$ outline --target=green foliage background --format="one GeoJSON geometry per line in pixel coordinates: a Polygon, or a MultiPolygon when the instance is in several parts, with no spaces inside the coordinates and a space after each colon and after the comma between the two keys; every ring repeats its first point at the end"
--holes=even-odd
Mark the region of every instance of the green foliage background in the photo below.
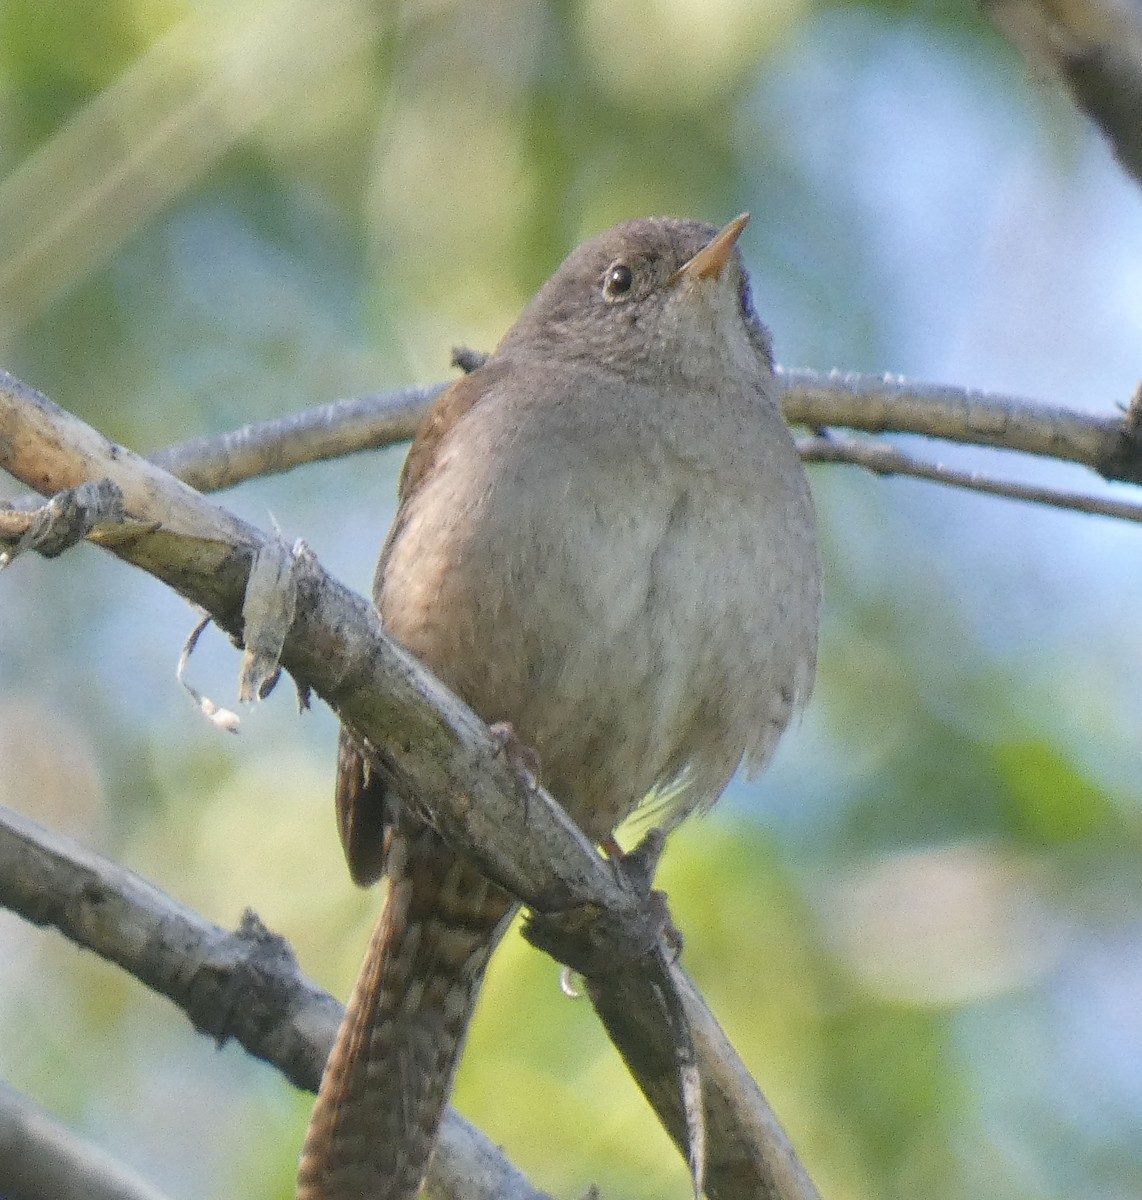
{"type": "MultiPolygon", "coordinates": [[[[910,374],[1108,409],[1134,390],[1142,325],[1142,204],[1085,124],[1023,67],[970,6],[818,3],[801,0],[422,0],[102,0],[6,0],[0,7],[0,362],[107,433],[140,451],[337,398],[445,376],[452,344],[490,347],[570,246],[620,218],[663,211],[718,221],[752,210],[743,246],[783,363],[910,374]]],[[[762,782],[736,784],[716,815],[677,834],[662,871],[692,971],[783,1119],[826,1199],[1120,1197],[1142,1193],[1142,893],[1140,874],[1138,534],[1134,529],[829,469],[813,474],[826,554],[828,603],[818,695],[762,782]]],[[[308,972],[344,995],[380,899],[351,890],[336,847],[330,800],[334,726],[327,712],[297,717],[285,686],[230,739],[200,722],[173,677],[192,614],[157,585],[84,548],[55,563],[23,560],[0,578],[0,799],[111,854],[217,921],[233,924],[246,904],[293,941],[308,972]]],[[[232,1048],[218,1051],[164,1003],[90,956],[0,913],[0,1075],[182,1199],[287,1197],[310,1101],[232,1048]]],[[[682,1168],[584,1005],[561,997],[556,967],[511,936],[494,964],[455,1098],[544,1187],[571,1198],[596,1179],[609,1197],[686,1195],[682,1168]]],[[[248,485],[223,498],[249,519],[307,539],[330,569],[364,590],[391,513],[399,449],[248,485]]],[[[197,686],[228,703],[238,664],[217,640],[191,666],[197,686]]],[[[1035,477],[1074,482],[1047,465],[1035,477]]]]}

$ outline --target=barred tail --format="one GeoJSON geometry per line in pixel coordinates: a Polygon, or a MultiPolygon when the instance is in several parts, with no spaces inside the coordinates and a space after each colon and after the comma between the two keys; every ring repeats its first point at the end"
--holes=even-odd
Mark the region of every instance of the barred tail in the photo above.
{"type": "Polygon", "coordinates": [[[404,836],[396,831],[388,852],[389,892],[326,1068],[300,1160],[297,1200],[413,1200],[422,1185],[486,965],[514,910],[514,900],[454,854],[433,832],[423,827],[404,836]]]}

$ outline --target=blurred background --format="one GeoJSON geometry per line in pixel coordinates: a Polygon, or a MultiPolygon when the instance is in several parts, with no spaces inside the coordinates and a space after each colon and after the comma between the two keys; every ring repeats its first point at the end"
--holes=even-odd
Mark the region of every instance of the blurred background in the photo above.
{"type": "MultiPolygon", "coordinates": [[[[1093,129],[967,5],[752,0],[225,0],[5,0],[0,7],[0,365],[139,452],[347,396],[446,377],[453,344],[490,348],[566,252],[585,237],[631,215],[755,216],[741,242],[783,364],[900,373],[1108,413],[1128,400],[1142,374],[1142,200],[1093,129]]],[[[827,467],[814,469],[828,584],[820,678],[812,705],[760,782],[737,781],[716,814],[677,833],[662,870],[691,971],[780,1115],[826,1200],[1116,1198],[1142,1195],[1142,560],[1139,528],[827,467]]],[[[352,889],[336,843],[331,796],[335,722],[323,708],[300,717],[287,684],[227,736],[202,721],[174,676],[193,613],[160,585],[85,546],[54,563],[25,558],[0,576],[0,800],[123,862],[217,922],[233,926],[247,904],[294,943],[305,970],[339,996],[348,991],[381,896],[352,889]]],[[[266,1067],[197,1036],[177,1010],[92,956],[0,912],[0,1076],[180,1199],[286,1200],[311,1102],[266,1067]]],[[[494,963],[455,1099],[545,1189],[572,1198],[597,1180],[608,1197],[686,1196],[685,1174],[585,1004],[560,995],[557,967],[512,934],[494,963]]],[[[221,499],[255,524],[305,538],[332,572],[364,591],[391,515],[402,447],[242,486],[221,499]]],[[[239,657],[214,633],[191,663],[190,679],[220,703],[233,703],[239,657]]],[[[931,456],[1070,486],[1098,487],[1077,470],[940,447],[931,456]]]]}

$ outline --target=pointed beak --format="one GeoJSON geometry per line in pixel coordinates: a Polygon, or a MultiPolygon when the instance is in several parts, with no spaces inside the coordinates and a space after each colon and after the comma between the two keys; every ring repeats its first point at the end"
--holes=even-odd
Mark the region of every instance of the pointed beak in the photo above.
{"type": "Polygon", "coordinates": [[[684,277],[693,280],[719,277],[726,263],[731,256],[737,240],[747,224],[750,218],[748,213],[743,213],[725,226],[707,245],[689,260],[670,277],[669,284],[675,284],[684,277]]]}

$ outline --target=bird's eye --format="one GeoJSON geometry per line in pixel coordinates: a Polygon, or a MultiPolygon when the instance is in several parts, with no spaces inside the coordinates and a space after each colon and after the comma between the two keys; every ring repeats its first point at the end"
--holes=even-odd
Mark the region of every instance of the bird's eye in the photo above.
{"type": "Polygon", "coordinates": [[[631,270],[625,263],[617,262],[608,268],[604,276],[602,288],[604,299],[611,302],[616,301],[629,292],[633,282],[633,275],[631,270]]]}

